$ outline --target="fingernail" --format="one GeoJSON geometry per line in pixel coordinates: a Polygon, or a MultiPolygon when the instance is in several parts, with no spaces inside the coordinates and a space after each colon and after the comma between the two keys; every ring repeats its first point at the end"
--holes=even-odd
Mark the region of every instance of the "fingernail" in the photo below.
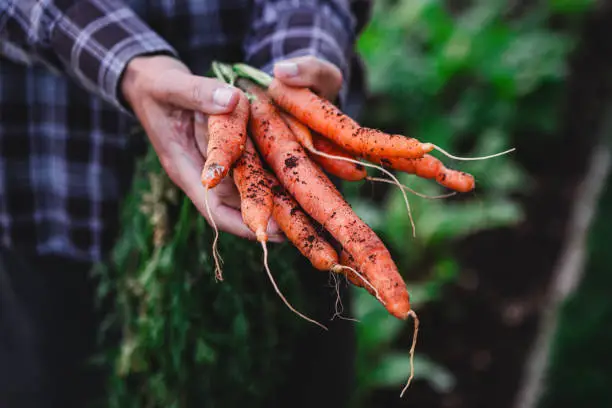
{"type": "Polygon", "coordinates": [[[288,77],[292,77],[297,75],[299,70],[298,71],[298,66],[296,63],[290,62],[280,62],[282,63],[277,63],[275,66],[275,70],[283,76],[288,77]]]}
{"type": "Polygon", "coordinates": [[[205,122],[205,118],[203,113],[199,112],[195,112],[195,114],[194,118],[195,122],[199,123],[203,123],[205,122]]]}
{"type": "Polygon", "coordinates": [[[213,98],[213,102],[217,105],[221,107],[227,107],[229,104],[234,94],[233,88],[227,87],[219,88],[214,91],[213,98]]]}

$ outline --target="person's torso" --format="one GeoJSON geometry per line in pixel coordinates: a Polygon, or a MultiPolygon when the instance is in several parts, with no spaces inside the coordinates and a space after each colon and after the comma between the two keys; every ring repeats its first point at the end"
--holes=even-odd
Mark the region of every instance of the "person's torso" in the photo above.
{"type": "MultiPolygon", "coordinates": [[[[0,245],[19,247],[40,254],[57,253],[78,259],[99,260],[102,254],[112,243],[120,200],[129,188],[135,154],[142,151],[145,141],[127,137],[135,122],[98,98],[90,95],[65,76],[59,76],[40,66],[26,67],[0,57],[0,245]]],[[[249,26],[250,0],[129,0],[128,3],[137,14],[176,49],[181,59],[196,73],[205,74],[212,60],[235,61],[241,60],[243,39],[249,26]]]]}

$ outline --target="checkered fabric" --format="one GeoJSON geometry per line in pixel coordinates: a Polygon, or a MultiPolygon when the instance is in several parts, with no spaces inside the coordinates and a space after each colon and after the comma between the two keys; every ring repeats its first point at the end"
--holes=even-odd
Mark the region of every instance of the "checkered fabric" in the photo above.
{"type": "Polygon", "coordinates": [[[111,246],[120,201],[128,189],[135,155],[147,143],[127,136],[136,119],[122,105],[118,89],[123,70],[131,58],[146,54],[165,53],[177,56],[196,73],[206,73],[212,60],[245,61],[269,72],[276,61],[302,55],[313,55],[337,64],[347,80],[341,94],[341,101],[349,99],[348,94],[361,87],[361,74],[354,75],[358,63],[353,51],[354,41],[369,15],[369,1],[325,0],[0,0],[0,245],[17,248],[32,254],[55,254],[79,260],[100,261],[111,246]]]}

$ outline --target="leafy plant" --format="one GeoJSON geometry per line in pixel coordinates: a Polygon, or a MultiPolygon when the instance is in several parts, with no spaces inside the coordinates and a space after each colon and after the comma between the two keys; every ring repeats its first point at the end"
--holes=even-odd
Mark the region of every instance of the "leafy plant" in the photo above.
{"type": "MultiPolygon", "coordinates": [[[[574,46],[573,32],[553,30],[548,23],[554,12],[584,12],[593,2],[585,0],[534,2],[517,11],[508,2],[492,1],[453,2],[441,0],[381,0],[376,2],[371,22],[359,40],[358,49],[366,64],[371,95],[362,121],[368,125],[415,137],[464,156],[482,156],[514,147],[524,131],[553,135],[558,125],[559,99],[567,74],[567,56],[574,46]]],[[[410,197],[410,201],[417,237],[412,236],[411,226],[400,194],[394,186],[345,186],[355,210],[375,228],[389,246],[408,282],[409,290],[415,294],[417,308],[438,299],[443,286],[455,281],[462,273],[454,255],[455,242],[484,230],[515,225],[523,219],[523,210],[516,198],[529,193],[532,185],[528,175],[516,162],[515,153],[485,161],[457,161],[434,152],[447,166],[474,174],[477,185],[473,194],[437,200],[410,197]],[[370,198],[372,189],[386,190],[382,200],[370,198]]],[[[398,386],[408,377],[408,366],[404,360],[407,353],[398,354],[397,347],[407,351],[408,346],[397,342],[412,328],[370,311],[367,297],[355,296],[356,318],[361,320],[358,331],[359,350],[358,359],[359,398],[363,399],[373,388],[398,386]]],[[[416,375],[434,384],[438,381],[449,386],[434,387],[439,392],[450,390],[453,380],[445,370],[419,356],[421,363],[416,365],[416,375]]],[[[423,194],[436,195],[447,193],[434,182],[403,174],[400,181],[423,194]]]]}
{"type": "MultiPolygon", "coordinates": [[[[215,283],[211,255],[212,234],[206,222],[187,198],[182,195],[164,174],[152,149],[140,165],[132,191],[124,205],[123,230],[109,263],[97,271],[102,280],[99,296],[103,300],[109,293],[116,296],[115,311],[104,324],[104,334],[109,335],[118,329],[121,333],[121,345],[99,358],[115,367],[110,383],[109,398],[101,405],[120,408],[133,407],[239,407],[247,400],[251,406],[264,406],[271,390],[283,384],[285,371],[290,361],[290,347],[301,326],[274,293],[262,268],[260,247],[249,241],[222,234],[219,248],[222,254],[241,254],[225,257],[226,274],[223,283],[215,283]]],[[[272,247],[270,254],[271,270],[284,272],[276,277],[278,284],[297,306],[309,311],[296,279],[295,252],[289,245],[272,247]]]]}

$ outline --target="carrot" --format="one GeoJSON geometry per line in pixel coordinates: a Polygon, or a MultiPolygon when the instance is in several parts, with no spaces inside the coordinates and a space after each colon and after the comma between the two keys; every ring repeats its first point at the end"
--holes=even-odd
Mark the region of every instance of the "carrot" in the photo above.
{"type": "MultiPolygon", "coordinates": [[[[355,260],[345,249],[340,252],[340,258],[341,264],[349,267],[354,268],[358,267],[355,260]]],[[[345,274],[348,280],[356,286],[359,287],[365,287],[360,280],[358,280],[354,274],[350,270],[346,270],[345,274]]]]}
{"type": "Polygon", "coordinates": [[[311,218],[303,211],[295,200],[278,181],[277,179],[270,175],[269,179],[274,198],[274,205],[273,216],[280,228],[289,240],[311,263],[313,267],[321,271],[328,271],[338,274],[347,274],[362,287],[369,287],[375,297],[379,298],[377,291],[362,275],[353,268],[339,263],[337,252],[332,246],[320,233],[312,222],[311,218]]]}
{"type": "Polygon", "coordinates": [[[245,145],[249,111],[248,99],[242,94],[238,104],[232,112],[225,114],[209,115],[208,120],[208,130],[209,136],[207,150],[207,157],[201,175],[201,181],[205,189],[205,203],[211,225],[214,230],[215,236],[213,242],[213,256],[215,263],[215,276],[217,280],[223,280],[221,264],[222,260],[218,250],[219,231],[212,216],[208,198],[208,190],[217,186],[227,174],[231,167],[242,154],[245,145]]]}
{"type": "Polygon", "coordinates": [[[309,127],[354,154],[361,155],[368,153],[384,156],[395,157],[407,157],[416,158],[433,150],[434,146],[428,143],[422,143],[416,139],[398,135],[387,134],[379,130],[361,126],[329,101],[325,100],[306,88],[298,88],[288,86],[273,78],[268,87],[268,93],[274,102],[309,127]]]}
{"type": "Polygon", "coordinates": [[[245,146],[249,113],[249,102],[245,95],[241,94],[239,102],[232,112],[225,114],[210,115],[208,119],[208,129],[209,135],[207,151],[207,158],[202,173],[202,184],[207,188],[214,188],[225,177],[236,160],[241,157],[245,146]]]}
{"type": "Polygon", "coordinates": [[[382,167],[372,164],[360,162],[352,155],[347,151],[330,140],[311,133],[310,129],[289,114],[281,112],[281,116],[292,132],[300,144],[306,148],[311,153],[309,156],[320,165],[323,169],[331,174],[350,181],[357,181],[367,177],[367,173],[363,167],[372,167],[386,174],[391,178],[391,182],[395,184],[399,187],[406,206],[407,211],[411,224],[414,237],[416,234],[416,230],[409,202],[403,187],[397,178],[391,173],[382,167]],[[322,149],[317,149],[318,145],[322,149]]]}
{"type": "Polygon", "coordinates": [[[352,153],[360,156],[367,153],[383,156],[416,158],[433,150],[434,145],[400,135],[391,135],[378,130],[361,126],[329,101],[320,97],[308,89],[289,86],[261,71],[244,64],[235,64],[234,69],[241,76],[250,78],[266,88],[268,94],[276,104],[307,126],[352,153]]]}
{"type": "Polygon", "coordinates": [[[281,112],[281,116],[289,127],[300,144],[310,152],[310,157],[322,167],[327,172],[342,179],[349,181],[358,181],[364,179],[367,175],[364,166],[358,162],[354,156],[328,139],[322,137],[312,133],[307,127],[292,116],[285,112],[281,112]],[[350,160],[351,161],[339,160],[339,156],[350,160]]]}
{"type": "MultiPolygon", "coordinates": [[[[409,314],[413,319],[414,325],[412,345],[409,352],[410,354],[410,375],[405,386],[403,388],[400,395],[402,397],[409,386],[414,376],[414,355],[419,328],[419,321],[418,317],[414,311],[410,310],[409,314]]],[[[353,256],[344,249],[341,252],[340,259],[343,265],[348,266],[352,268],[357,266],[357,262],[353,256]]],[[[363,287],[359,281],[355,279],[350,270],[346,272],[346,274],[348,279],[357,286],[363,287]]],[[[366,290],[370,291],[370,289],[366,287],[366,290]]]]}
{"type": "MultiPolygon", "coordinates": [[[[311,154],[312,159],[316,162],[327,172],[344,180],[351,181],[358,181],[367,178],[367,172],[364,165],[339,160],[316,154],[311,154]]],[[[345,157],[357,161],[353,155],[335,144],[328,139],[319,136],[315,134],[313,137],[314,148],[320,152],[326,153],[327,155],[345,157]]]]}
{"type": "Polygon", "coordinates": [[[289,114],[281,111],[281,116],[300,144],[306,149],[311,152],[316,152],[312,133],[308,127],[289,114]]]}
{"type": "Polygon", "coordinates": [[[372,155],[366,155],[365,158],[372,162],[381,164],[384,167],[416,175],[426,179],[434,179],[441,185],[450,189],[463,193],[471,191],[474,187],[474,179],[472,175],[445,167],[441,161],[434,157],[427,154],[421,158],[415,159],[381,157],[377,157],[372,155]]]}
{"type": "Polygon", "coordinates": [[[263,90],[248,80],[240,79],[237,84],[251,95],[251,109],[250,132],[264,159],[272,169],[281,183],[299,203],[302,209],[327,230],[343,248],[355,257],[356,263],[366,279],[379,292],[381,302],[392,315],[401,319],[406,319],[411,311],[408,291],[388,250],[378,236],[352,210],[350,206],[325,174],[308,156],[305,151],[295,138],[272,102],[263,90]]]}
{"type": "Polygon", "coordinates": [[[258,242],[265,242],[268,240],[267,231],[268,222],[272,215],[273,199],[271,191],[267,183],[263,166],[255,148],[251,140],[247,138],[245,145],[245,149],[242,155],[238,160],[233,169],[233,178],[241,197],[241,212],[245,223],[256,235],[258,242]]]}
{"type": "Polygon", "coordinates": [[[299,316],[327,330],[325,326],[299,312],[292,306],[279,289],[270,270],[268,263],[268,253],[267,246],[268,236],[266,230],[273,213],[274,201],[269,182],[269,175],[264,169],[257,152],[251,140],[247,138],[243,155],[237,162],[233,170],[233,177],[241,198],[241,211],[244,222],[256,235],[257,240],[262,246],[264,257],[264,266],[267,274],[277,294],[289,309],[299,316]]]}
{"type": "Polygon", "coordinates": [[[333,269],[338,263],[338,256],[335,250],[332,246],[317,230],[307,215],[299,208],[299,204],[291,197],[281,185],[275,182],[272,188],[274,199],[273,217],[287,238],[311,263],[314,268],[321,271],[328,271],[333,269]]]}

